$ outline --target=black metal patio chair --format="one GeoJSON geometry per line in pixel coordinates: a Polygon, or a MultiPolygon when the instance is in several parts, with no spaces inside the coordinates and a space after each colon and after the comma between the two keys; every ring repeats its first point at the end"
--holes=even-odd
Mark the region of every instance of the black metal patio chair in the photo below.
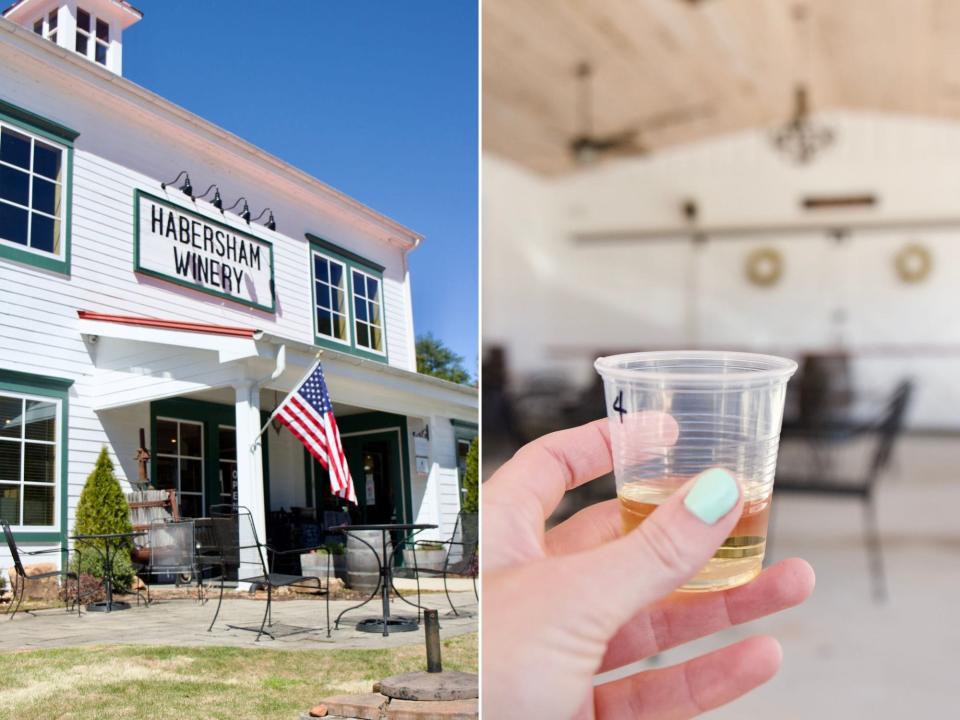
{"type": "MultiPolygon", "coordinates": [[[[216,567],[219,571],[220,584],[217,608],[208,630],[212,630],[221,609],[226,578],[236,572],[237,583],[250,583],[251,593],[260,588],[267,588],[267,600],[262,622],[257,630],[257,642],[263,634],[276,639],[270,630],[273,626],[272,617],[273,589],[282,587],[309,586],[315,583],[318,593],[326,593],[326,633],[330,638],[329,603],[329,560],[327,570],[327,592],[324,588],[320,577],[287,574],[270,571],[278,555],[309,552],[320,547],[300,548],[278,551],[259,540],[250,509],[227,505],[211,507],[211,518],[199,527],[197,563],[200,568],[216,567]],[[254,568],[254,575],[246,575],[243,567],[254,568]]],[[[231,629],[255,630],[249,627],[228,625],[231,629]]]]}
{"type": "Polygon", "coordinates": [[[468,577],[472,579],[475,596],[478,600],[477,579],[479,566],[478,559],[478,513],[459,511],[452,535],[448,540],[418,540],[408,541],[407,547],[413,549],[414,566],[399,568],[394,571],[394,577],[412,578],[417,580],[418,607],[420,602],[420,592],[419,579],[420,575],[433,576],[442,576],[445,593],[453,614],[457,616],[462,615],[451,600],[448,584],[448,577],[468,577]],[[446,551],[442,568],[428,568],[420,567],[417,561],[417,549],[424,546],[437,545],[445,546],[446,551]]]}
{"type": "MultiPolygon", "coordinates": [[[[27,583],[53,577],[57,577],[64,581],[71,579],[75,580],[77,592],[75,604],[79,617],[81,604],[79,575],[67,569],[61,569],[53,571],[28,575],[25,571],[22,561],[21,556],[27,556],[31,557],[63,552],[60,548],[32,551],[21,551],[16,544],[11,528],[6,520],[0,520],[0,524],[16,571],[15,582],[11,602],[6,611],[12,620],[17,613],[24,598],[27,583]]],[[[29,614],[34,614],[29,610],[24,610],[29,614]]],[[[68,603],[67,612],[71,610],[68,603]]]]}
{"type": "Polygon", "coordinates": [[[809,457],[802,472],[795,472],[795,466],[778,468],[774,486],[776,495],[790,493],[859,498],[864,512],[863,526],[875,600],[882,601],[886,596],[886,584],[883,559],[874,498],[874,489],[879,477],[889,464],[897,438],[901,432],[913,389],[912,382],[905,380],[899,383],[882,410],[875,418],[864,422],[830,421],[825,419],[816,423],[801,423],[784,427],[781,439],[781,453],[791,445],[796,443],[806,447],[809,457]],[[873,449],[865,469],[852,477],[837,471],[835,459],[839,450],[861,439],[873,440],[873,449]]]}

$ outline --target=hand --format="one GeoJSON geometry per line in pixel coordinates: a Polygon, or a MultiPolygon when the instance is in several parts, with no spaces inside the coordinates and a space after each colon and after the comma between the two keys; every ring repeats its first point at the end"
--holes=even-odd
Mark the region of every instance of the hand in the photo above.
{"type": "MultiPolygon", "coordinates": [[[[801,559],[783,560],[746,585],[724,591],[698,594],[670,593],[699,572],[730,532],[743,510],[740,489],[725,472],[706,472],[727,482],[728,498],[718,498],[703,481],[691,510],[684,502],[698,478],[683,486],[631,533],[622,535],[617,499],[593,505],[546,533],[543,525],[566,491],[612,471],[608,423],[606,419],[548,435],[524,447],[483,486],[482,705],[484,716],[501,720],[551,718],[688,718],[735,699],[770,679],[780,666],[781,648],[772,637],[754,637],[675,666],[649,670],[594,688],[593,676],[692,640],[798,604],[811,594],[815,578],[809,565],[801,559]],[[703,512],[704,491],[708,500],[725,512],[703,512]]],[[[666,414],[644,413],[635,418],[635,430],[647,434],[650,444],[673,445],[677,436],[677,424],[666,414]]]]}

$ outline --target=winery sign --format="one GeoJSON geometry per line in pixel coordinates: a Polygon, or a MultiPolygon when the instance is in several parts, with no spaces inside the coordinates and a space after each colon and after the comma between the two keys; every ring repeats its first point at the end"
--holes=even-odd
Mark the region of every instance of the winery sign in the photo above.
{"type": "Polygon", "coordinates": [[[134,198],[134,267],[135,271],[270,312],[275,310],[273,275],[273,249],[270,243],[190,209],[137,189],[134,198]]]}

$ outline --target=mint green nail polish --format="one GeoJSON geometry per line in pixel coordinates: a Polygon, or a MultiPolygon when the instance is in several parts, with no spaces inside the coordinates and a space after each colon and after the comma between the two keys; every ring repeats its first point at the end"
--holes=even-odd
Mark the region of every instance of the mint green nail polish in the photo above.
{"type": "Polygon", "coordinates": [[[701,474],[684,499],[684,504],[688,510],[705,523],[712,525],[729,512],[736,504],[739,498],[739,488],[735,479],[730,473],[723,469],[715,468],[701,474]]]}

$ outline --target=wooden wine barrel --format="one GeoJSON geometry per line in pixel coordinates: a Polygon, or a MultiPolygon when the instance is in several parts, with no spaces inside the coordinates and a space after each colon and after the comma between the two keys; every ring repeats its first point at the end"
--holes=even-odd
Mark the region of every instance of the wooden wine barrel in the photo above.
{"type": "Polygon", "coordinates": [[[385,556],[388,563],[392,555],[392,543],[388,532],[386,554],[382,545],[382,532],[375,530],[365,530],[347,532],[346,553],[346,583],[351,589],[370,592],[377,586],[379,579],[379,565],[372,549],[356,538],[360,538],[375,548],[382,563],[385,556]]]}

